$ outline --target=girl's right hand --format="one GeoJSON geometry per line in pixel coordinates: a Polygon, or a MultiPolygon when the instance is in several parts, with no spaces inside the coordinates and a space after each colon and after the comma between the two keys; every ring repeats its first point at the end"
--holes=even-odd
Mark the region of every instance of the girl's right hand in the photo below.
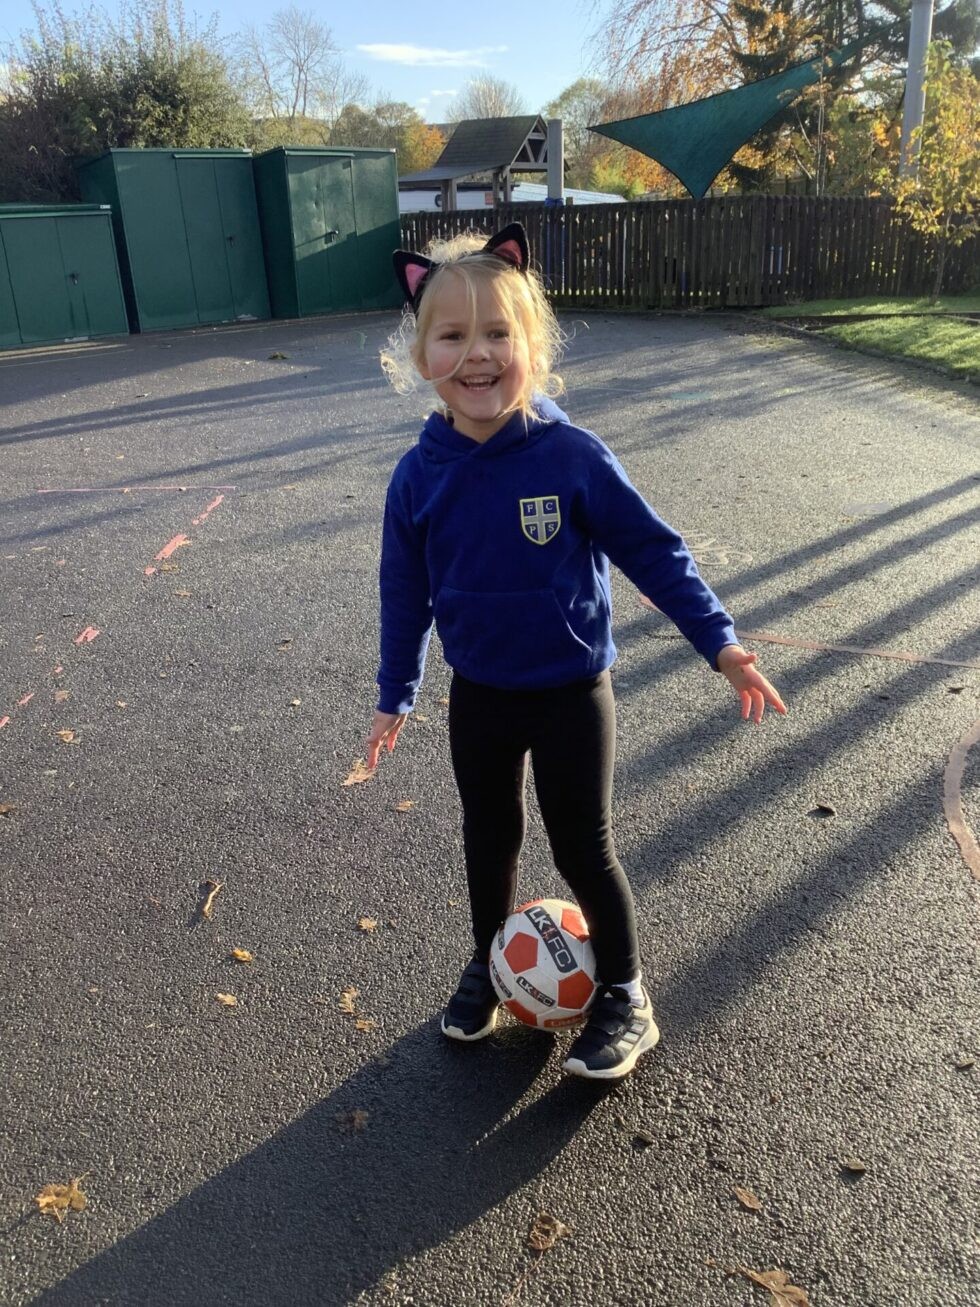
{"type": "Polygon", "coordinates": [[[366,745],[366,767],[372,771],[376,768],[382,747],[386,747],[388,753],[393,751],[398,736],[407,718],[407,713],[393,714],[376,711],[366,745]]]}

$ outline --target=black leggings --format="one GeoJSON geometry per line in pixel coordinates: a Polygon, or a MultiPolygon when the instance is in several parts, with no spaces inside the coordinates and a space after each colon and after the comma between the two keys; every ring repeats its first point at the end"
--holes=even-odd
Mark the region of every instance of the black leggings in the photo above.
{"type": "Polygon", "coordinates": [[[607,983],[627,982],[640,974],[633,896],[615,851],[611,827],[611,797],[615,742],[615,710],[609,672],[553,690],[515,691],[490,688],[453,674],[449,714],[452,761],[462,802],[465,857],[477,956],[486,959],[496,928],[515,907],[520,853],[526,829],[525,789],[528,755],[532,758],[535,788],[556,866],[577,899],[589,925],[600,979],[607,983]]]}

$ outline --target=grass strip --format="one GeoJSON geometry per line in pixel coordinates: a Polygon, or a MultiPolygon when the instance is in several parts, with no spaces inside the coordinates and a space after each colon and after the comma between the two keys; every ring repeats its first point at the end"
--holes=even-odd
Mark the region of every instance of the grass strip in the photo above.
{"type": "Polygon", "coordinates": [[[980,377],[980,327],[940,317],[925,318],[899,318],[892,321],[885,319],[830,327],[814,334],[816,338],[830,338],[842,345],[858,350],[872,350],[887,354],[921,361],[946,370],[957,378],[980,377]]]}

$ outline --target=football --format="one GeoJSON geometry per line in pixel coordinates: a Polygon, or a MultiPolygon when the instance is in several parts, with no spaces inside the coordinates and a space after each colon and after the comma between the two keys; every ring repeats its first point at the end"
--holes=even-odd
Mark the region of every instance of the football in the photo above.
{"type": "Polygon", "coordinates": [[[501,925],[491,946],[489,966],[492,983],[502,1003],[511,1014],[525,1024],[539,1029],[554,1030],[580,1024],[596,990],[595,960],[587,925],[579,907],[572,903],[555,899],[537,899],[516,909],[501,925]]]}

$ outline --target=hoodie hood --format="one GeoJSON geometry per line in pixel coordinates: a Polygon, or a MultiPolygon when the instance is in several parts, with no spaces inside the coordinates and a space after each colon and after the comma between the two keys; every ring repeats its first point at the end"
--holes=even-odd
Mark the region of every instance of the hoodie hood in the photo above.
{"type": "Polygon", "coordinates": [[[520,449],[527,449],[539,439],[541,435],[557,422],[569,420],[552,400],[536,395],[532,401],[535,411],[531,414],[516,413],[488,440],[481,443],[457,431],[441,412],[432,412],[421,433],[419,444],[423,457],[432,462],[445,463],[468,457],[494,457],[520,449]]]}

